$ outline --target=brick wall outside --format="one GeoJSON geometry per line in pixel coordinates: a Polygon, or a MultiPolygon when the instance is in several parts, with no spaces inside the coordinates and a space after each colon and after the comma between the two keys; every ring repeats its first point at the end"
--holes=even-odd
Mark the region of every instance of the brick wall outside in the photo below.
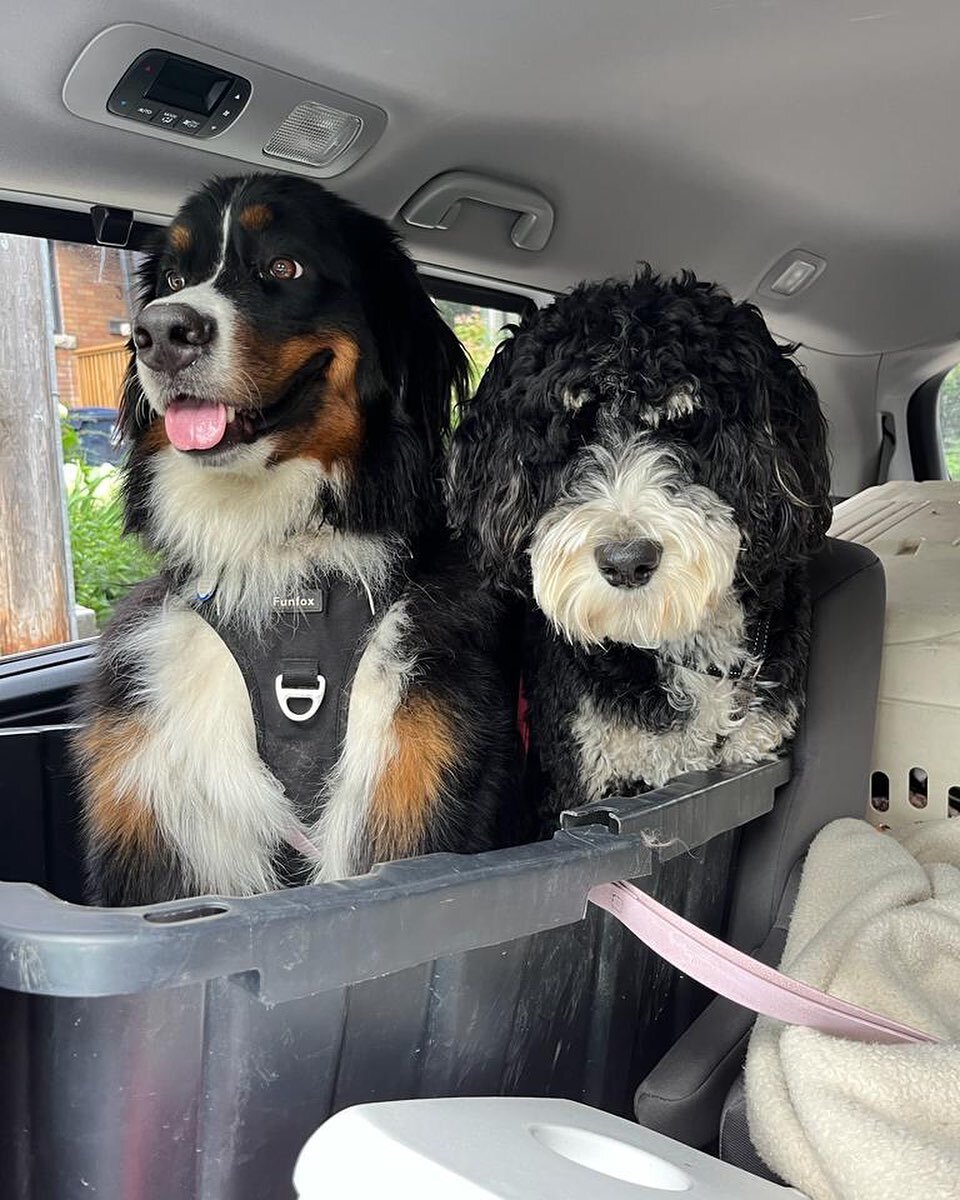
{"type": "MultiPolygon", "coordinates": [[[[132,254],[117,249],[56,241],[53,246],[60,313],[59,330],[76,338],[76,348],[81,349],[124,341],[120,335],[110,334],[109,323],[111,319],[130,320],[120,255],[125,253],[132,276],[133,268],[132,254]]],[[[79,398],[78,378],[72,350],[57,348],[56,353],[58,384],[61,402],[69,408],[75,406],[79,398]]]]}

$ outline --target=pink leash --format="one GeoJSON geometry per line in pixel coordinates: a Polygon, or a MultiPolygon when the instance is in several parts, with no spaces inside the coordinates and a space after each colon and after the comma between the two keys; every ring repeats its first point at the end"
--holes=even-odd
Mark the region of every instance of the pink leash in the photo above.
{"type": "Polygon", "coordinates": [[[832,996],[780,972],[744,954],[683,919],[626,881],[595,886],[588,894],[589,901],[612,914],[650,948],[691,978],[748,1009],[790,1024],[806,1026],[827,1034],[865,1042],[896,1043],[937,1043],[938,1038],[832,996]]]}
{"type": "Polygon", "coordinates": [[[319,862],[323,859],[318,849],[299,826],[292,826],[289,830],[284,839],[289,846],[308,860],[319,862]]]}
{"type": "MultiPolygon", "coordinates": [[[[865,1042],[896,1043],[937,1043],[937,1038],[835,997],[775,970],[728,945],[674,913],[626,881],[597,885],[588,894],[589,901],[610,913],[655,952],[691,978],[744,1007],[783,1022],[810,1027],[828,1034],[865,1042]]],[[[319,861],[319,851],[300,828],[295,826],[285,836],[289,845],[308,859],[319,861]]]]}

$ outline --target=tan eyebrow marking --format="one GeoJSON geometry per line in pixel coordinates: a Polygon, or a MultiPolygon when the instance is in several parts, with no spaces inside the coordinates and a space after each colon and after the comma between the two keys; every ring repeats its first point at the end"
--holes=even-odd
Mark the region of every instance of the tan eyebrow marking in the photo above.
{"type": "Polygon", "coordinates": [[[260,231],[266,228],[272,223],[274,216],[272,209],[265,203],[256,203],[245,208],[240,213],[239,220],[240,226],[249,232],[260,231]]]}
{"type": "Polygon", "coordinates": [[[192,243],[192,234],[190,229],[183,225],[179,224],[172,225],[168,232],[168,239],[172,248],[179,253],[184,253],[189,249],[192,243]]]}

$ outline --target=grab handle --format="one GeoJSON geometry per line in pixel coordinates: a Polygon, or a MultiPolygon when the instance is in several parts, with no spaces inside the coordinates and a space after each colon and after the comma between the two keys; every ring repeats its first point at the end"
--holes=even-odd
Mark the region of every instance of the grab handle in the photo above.
{"type": "Polygon", "coordinates": [[[457,221],[463,201],[473,201],[521,213],[510,231],[510,240],[517,248],[535,252],[544,249],[553,231],[555,212],[550,201],[534,189],[466,171],[450,171],[437,176],[418,190],[402,208],[401,215],[408,225],[430,229],[448,229],[457,221]]]}

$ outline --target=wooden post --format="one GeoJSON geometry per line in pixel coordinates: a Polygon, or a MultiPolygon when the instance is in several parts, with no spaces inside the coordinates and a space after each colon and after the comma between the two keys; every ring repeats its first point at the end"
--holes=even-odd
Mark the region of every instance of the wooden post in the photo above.
{"type": "Polygon", "coordinates": [[[71,598],[60,433],[51,369],[52,328],[50,321],[49,267],[46,241],[0,233],[0,500],[0,656],[71,640],[71,598]]]}

